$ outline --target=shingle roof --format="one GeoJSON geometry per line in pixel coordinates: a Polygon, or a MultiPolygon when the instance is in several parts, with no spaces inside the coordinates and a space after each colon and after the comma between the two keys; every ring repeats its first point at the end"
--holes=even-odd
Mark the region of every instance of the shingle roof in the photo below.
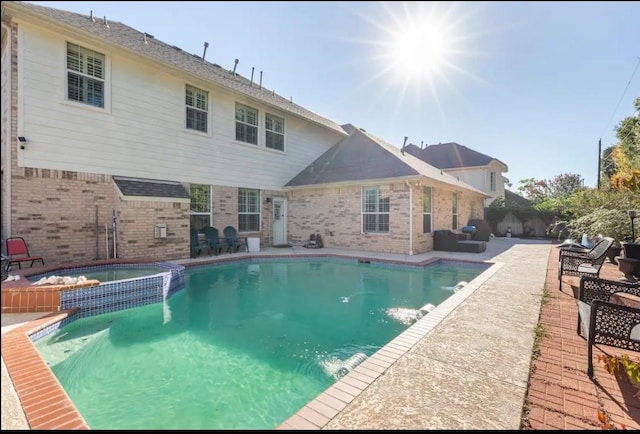
{"type": "Polygon", "coordinates": [[[365,131],[349,124],[343,126],[345,131],[350,132],[350,136],[343,139],[327,151],[288,182],[284,187],[296,187],[345,182],[361,182],[369,180],[374,180],[395,178],[426,177],[458,187],[474,191],[488,198],[487,194],[434,167],[365,131]]]}
{"type": "Polygon", "coordinates": [[[225,69],[216,64],[203,61],[201,56],[189,53],[156,39],[152,36],[116,21],[107,20],[108,25],[104,25],[104,19],[62,10],[32,4],[24,2],[2,1],[3,15],[8,13],[9,9],[29,14],[34,14],[41,18],[53,21],[63,26],[72,28],[77,31],[85,32],[131,52],[180,69],[198,77],[247,96],[266,104],[330,129],[346,135],[338,124],[314,113],[269,90],[246,78],[225,69]]]}
{"type": "MultiPolygon", "coordinates": [[[[418,151],[418,154],[414,154],[424,161],[440,169],[446,169],[485,166],[495,160],[507,168],[506,164],[494,158],[466,147],[454,142],[434,145],[429,145],[418,151]]],[[[411,153],[416,152],[412,148],[411,153]]]]}
{"type": "Polygon", "coordinates": [[[505,189],[505,194],[504,198],[505,200],[505,205],[516,205],[524,207],[531,207],[532,203],[527,199],[509,190],[505,189]]]}
{"type": "Polygon", "coordinates": [[[123,196],[157,197],[183,199],[189,199],[190,195],[186,190],[183,185],[176,181],[154,180],[149,179],[113,176],[114,181],[123,196]]]}

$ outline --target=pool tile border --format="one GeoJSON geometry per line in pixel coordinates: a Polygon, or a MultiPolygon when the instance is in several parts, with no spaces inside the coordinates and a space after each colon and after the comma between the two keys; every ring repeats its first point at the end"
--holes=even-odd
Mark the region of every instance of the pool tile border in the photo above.
{"type": "Polygon", "coordinates": [[[415,345],[424,338],[478,288],[499,270],[504,264],[495,261],[490,267],[419,320],[323,392],[278,426],[276,430],[307,430],[322,429],[363,391],[381,376],[398,360],[413,349],[415,345]]]}

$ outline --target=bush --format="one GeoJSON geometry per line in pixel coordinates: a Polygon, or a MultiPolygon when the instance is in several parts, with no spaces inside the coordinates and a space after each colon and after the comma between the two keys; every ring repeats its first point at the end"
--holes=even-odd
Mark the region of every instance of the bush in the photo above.
{"type": "Polygon", "coordinates": [[[582,234],[587,233],[590,238],[593,238],[599,234],[613,238],[619,242],[623,241],[625,237],[631,235],[631,223],[626,210],[618,209],[597,209],[597,210],[576,219],[569,224],[570,237],[580,240],[582,234]]]}

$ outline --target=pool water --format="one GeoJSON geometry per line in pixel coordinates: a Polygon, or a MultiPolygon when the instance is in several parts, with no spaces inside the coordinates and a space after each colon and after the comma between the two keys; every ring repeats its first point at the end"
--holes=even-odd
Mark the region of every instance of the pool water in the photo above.
{"type": "Polygon", "coordinates": [[[110,266],[105,268],[95,269],[88,268],[84,269],[80,268],[75,269],[59,270],[50,273],[29,277],[29,281],[36,282],[43,278],[52,276],[71,277],[78,277],[83,276],[90,280],[97,280],[101,282],[105,282],[144,277],[168,271],[166,269],[155,267],[126,267],[110,266]]]}
{"type": "Polygon", "coordinates": [[[77,320],[37,342],[36,346],[76,406],[92,429],[273,429],[336,381],[343,361],[359,352],[370,356],[412,324],[420,315],[419,308],[428,303],[437,305],[454,293],[451,288],[461,281],[470,281],[487,268],[483,265],[449,265],[440,263],[420,270],[349,262],[315,261],[270,262],[207,266],[185,270],[186,287],[164,302],[77,320]]]}

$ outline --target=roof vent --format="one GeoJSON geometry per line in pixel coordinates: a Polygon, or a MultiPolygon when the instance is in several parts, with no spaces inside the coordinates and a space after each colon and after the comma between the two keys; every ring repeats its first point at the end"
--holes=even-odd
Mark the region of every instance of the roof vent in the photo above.
{"type": "Polygon", "coordinates": [[[209,45],[208,42],[205,41],[204,44],[204,49],[202,57],[203,63],[205,60],[206,51],[209,45]]]}
{"type": "Polygon", "coordinates": [[[104,16],[103,20],[103,24],[108,28],[109,26],[106,16],[104,16]]]}
{"type": "Polygon", "coordinates": [[[236,58],[234,61],[234,65],[232,73],[234,74],[232,75],[236,75],[236,69],[239,62],[239,59],[236,58]]]}

